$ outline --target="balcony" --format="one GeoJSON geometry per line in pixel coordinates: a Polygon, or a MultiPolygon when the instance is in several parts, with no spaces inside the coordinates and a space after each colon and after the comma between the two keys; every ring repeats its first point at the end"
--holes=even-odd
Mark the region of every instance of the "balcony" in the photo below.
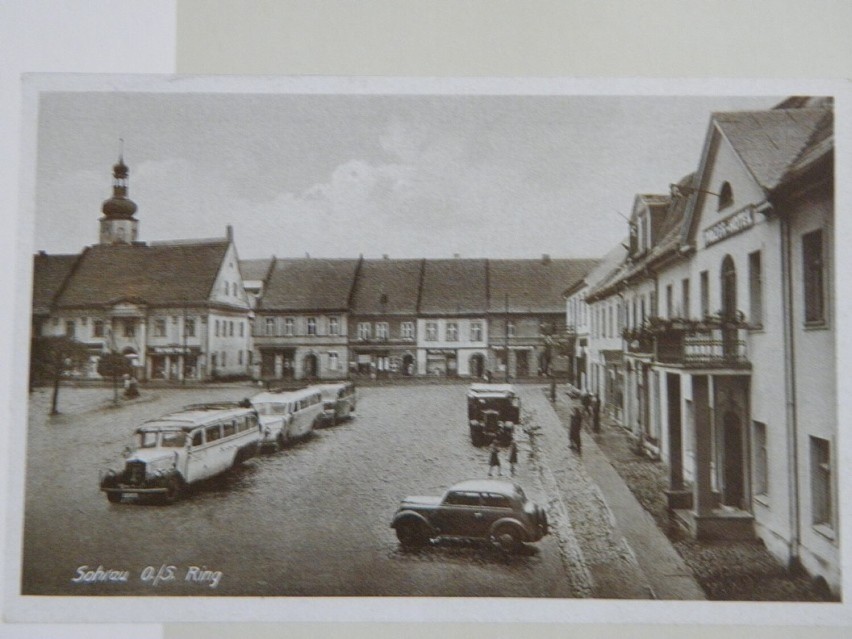
{"type": "Polygon", "coordinates": [[[751,367],[747,352],[746,330],[740,326],[720,328],[694,329],[669,328],[656,332],[654,339],[654,354],[656,362],[691,368],[723,368],[746,369],[751,367]]]}

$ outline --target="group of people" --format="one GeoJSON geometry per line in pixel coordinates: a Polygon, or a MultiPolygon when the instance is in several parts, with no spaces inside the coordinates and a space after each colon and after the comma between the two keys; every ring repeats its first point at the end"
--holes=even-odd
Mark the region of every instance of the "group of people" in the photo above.
{"type": "MultiPolygon", "coordinates": [[[[490,448],[489,467],[489,471],[488,476],[491,477],[496,468],[498,476],[502,476],[502,468],[499,455],[499,447],[495,439],[491,444],[490,448]]],[[[509,450],[509,456],[510,472],[511,476],[515,476],[515,468],[518,461],[518,450],[516,442],[512,441],[509,450]]]]}
{"type": "MultiPolygon", "coordinates": [[[[574,406],[570,419],[569,432],[569,438],[570,448],[581,455],[582,449],[582,442],[581,435],[584,416],[591,419],[592,430],[596,433],[600,432],[600,418],[601,402],[598,395],[585,392],[580,396],[580,406],[574,406]]],[[[498,476],[502,476],[502,468],[499,453],[499,447],[496,441],[492,441],[490,448],[489,465],[489,477],[493,476],[495,469],[498,476]]],[[[511,476],[515,476],[515,467],[518,461],[518,453],[517,444],[513,441],[509,449],[509,456],[510,472],[511,476]]]]}

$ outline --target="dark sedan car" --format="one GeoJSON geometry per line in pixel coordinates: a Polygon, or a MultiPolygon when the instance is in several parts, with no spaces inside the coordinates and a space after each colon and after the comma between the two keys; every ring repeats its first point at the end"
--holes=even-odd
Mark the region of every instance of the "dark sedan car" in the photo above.
{"type": "Polygon", "coordinates": [[[487,539],[507,550],[515,549],[525,542],[538,541],[549,532],[546,510],[527,499],[521,487],[513,481],[499,479],[475,479],[461,482],[452,486],[441,496],[411,496],[403,499],[391,523],[403,547],[416,547],[424,545],[432,539],[440,537],[455,537],[487,539]]]}

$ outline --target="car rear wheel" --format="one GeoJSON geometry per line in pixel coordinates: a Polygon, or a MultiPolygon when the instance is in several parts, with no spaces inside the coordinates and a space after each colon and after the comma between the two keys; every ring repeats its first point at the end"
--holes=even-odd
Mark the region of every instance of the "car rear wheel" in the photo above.
{"type": "Polygon", "coordinates": [[[406,548],[415,548],[424,546],[429,540],[429,534],[427,529],[422,523],[415,521],[404,521],[396,526],[396,535],[401,545],[406,548]]]}
{"type": "Polygon", "coordinates": [[[110,503],[117,503],[121,502],[124,493],[118,492],[107,492],[106,494],[107,498],[110,503]]]}
{"type": "Polygon", "coordinates": [[[503,551],[510,552],[517,550],[521,546],[522,542],[521,536],[517,530],[510,526],[501,526],[492,533],[491,538],[492,542],[499,546],[503,551]]]}

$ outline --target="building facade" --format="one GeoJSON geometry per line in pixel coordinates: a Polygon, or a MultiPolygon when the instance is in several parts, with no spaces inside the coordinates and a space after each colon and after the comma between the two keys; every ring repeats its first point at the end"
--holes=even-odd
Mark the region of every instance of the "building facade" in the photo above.
{"type": "MultiPolygon", "coordinates": [[[[841,579],[837,524],[835,319],[832,302],[833,242],[833,132],[831,102],[816,100],[758,112],[713,114],[697,172],[673,185],[659,231],[643,247],[640,230],[627,258],[610,281],[589,291],[593,341],[596,322],[608,323],[606,310],[593,308],[620,300],[624,317],[624,421],[644,453],[661,457],[669,468],[668,505],[697,538],[759,537],[781,562],[801,567],[839,593],[841,579]]],[[[649,209],[640,206],[630,223],[638,230],[649,209]]]]}
{"type": "Polygon", "coordinates": [[[36,255],[34,265],[34,319],[34,335],[63,335],[84,343],[90,351],[89,361],[77,375],[96,379],[99,357],[110,352],[124,354],[138,379],[192,380],[249,375],[251,360],[250,309],[239,271],[239,261],[230,227],[224,239],[147,243],[138,241],[137,207],[128,197],[128,169],[121,159],[114,167],[113,197],[103,202],[99,234],[101,242],[74,256],[36,255]]]}
{"type": "Polygon", "coordinates": [[[275,258],[263,286],[263,295],[257,300],[253,333],[257,378],[270,382],[276,380],[342,379],[349,375],[349,314],[355,281],[362,260],[350,259],[287,259],[275,258]]]}

